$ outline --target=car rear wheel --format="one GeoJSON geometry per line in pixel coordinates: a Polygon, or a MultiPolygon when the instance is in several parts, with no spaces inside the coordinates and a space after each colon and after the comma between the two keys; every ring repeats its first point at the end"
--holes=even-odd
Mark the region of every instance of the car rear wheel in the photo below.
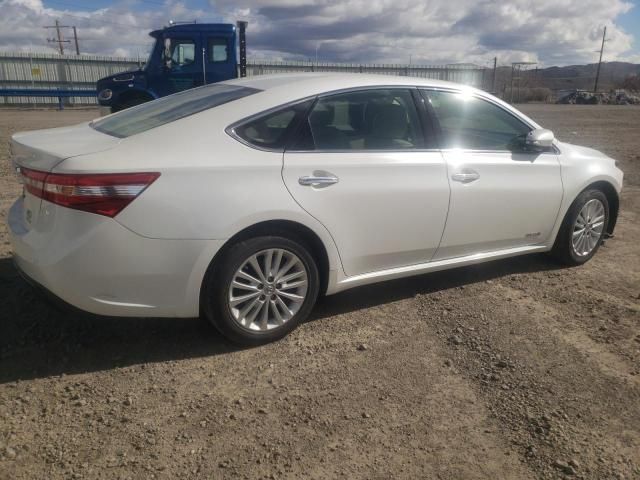
{"type": "Polygon", "coordinates": [[[265,236],[242,241],[230,248],[208,274],[205,282],[203,308],[206,317],[223,335],[235,343],[243,345],[258,345],[281,338],[291,331],[309,315],[317,298],[319,289],[319,273],[313,258],[304,244],[283,237],[265,236]]]}
{"type": "Polygon", "coordinates": [[[609,207],[607,199],[602,191],[595,189],[583,191],[569,208],[557,237],[552,252],[555,257],[562,262],[569,265],[580,265],[585,263],[594,256],[602,242],[607,229],[609,217],[609,207]]]}

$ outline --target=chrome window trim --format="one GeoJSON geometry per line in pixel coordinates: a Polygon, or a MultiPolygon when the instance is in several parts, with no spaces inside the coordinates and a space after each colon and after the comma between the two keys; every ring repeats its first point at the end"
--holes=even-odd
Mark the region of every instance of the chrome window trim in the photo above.
{"type": "Polygon", "coordinates": [[[421,153],[419,152],[426,153],[437,153],[443,151],[438,149],[405,149],[401,150],[383,149],[349,149],[347,150],[342,149],[338,150],[285,150],[285,153],[305,154],[316,153],[330,154],[335,153],[337,154],[354,153],[421,153]]]}
{"type": "Polygon", "coordinates": [[[548,154],[552,154],[556,155],[558,153],[555,151],[521,151],[521,152],[509,150],[481,150],[475,149],[453,148],[447,148],[438,150],[443,153],[457,152],[479,154],[479,153],[494,154],[526,154],[535,155],[548,154]]]}
{"type": "MultiPolygon", "coordinates": [[[[389,149],[351,149],[329,150],[301,150],[273,149],[257,146],[245,140],[236,133],[236,128],[257,118],[310,100],[314,100],[339,94],[370,90],[380,90],[389,89],[442,91],[444,92],[461,94],[466,93],[464,88],[459,87],[407,85],[380,85],[343,88],[308,96],[261,111],[239,120],[225,128],[225,132],[231,137],[248,147],[261,151],[275,153],[330,153],[342,154],[347,153],[362,153],[366,152],[381,153],[434,152],[443,152],[459,151],[469,153],[529,153],[533,154],[560,153],[559,149],[554,145],[554,152],[514,152],[510,150],[491,150],[443,148],[435,149],[403,149],[399,150],[389,149]]],[[[500,104],[487,97],[480,92],[474,91],[470,95],[481,100],[488,102],[520,121],[532,130],[536,127],[516,113],[506,109],[500,104]]]]}

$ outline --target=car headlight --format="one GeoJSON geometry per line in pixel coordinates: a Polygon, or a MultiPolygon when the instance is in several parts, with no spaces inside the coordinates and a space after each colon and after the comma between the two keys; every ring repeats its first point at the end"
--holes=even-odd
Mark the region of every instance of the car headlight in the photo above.
{"type": "Polygon", "coordinates": [[[101,100],[110,100],[112,97],[113,93],[111,89],[103,89],[103,90],[99,92],[98,97],[101,100]]]}

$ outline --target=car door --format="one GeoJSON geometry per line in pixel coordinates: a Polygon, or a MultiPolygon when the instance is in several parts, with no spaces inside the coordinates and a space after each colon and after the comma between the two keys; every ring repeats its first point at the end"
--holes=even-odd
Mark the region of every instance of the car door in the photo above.
{"type": "Polygon", "coordinates": [[[447,216],[449,189],[444,161],[439,151],[433,147],[434,134],[425,128],[420,113],[422,99],[415,88],[379,88],[346,92],[320,97],[300,124],[299,129],[284,153],[283,178],[288,189],[298,204],[327,228],[336,242],[345,272],[349,276],[430,261],[438,246],[447,216]]]}
{"type": "Polygon", "coordinates": [[[448,219],[441,243],[433,260],[438,260],[480,253],[543,243],[549,238],[557,217],[563,193],[559,160],[553,148],[545,152],[524,150],[524,137],[532,128],[520,118],[495,103],[481,97],[453,91],[421,90],[429,102],[429,108],[436,118],[440,132],[442,152],[447,164],[451,195],[448,219]]]}

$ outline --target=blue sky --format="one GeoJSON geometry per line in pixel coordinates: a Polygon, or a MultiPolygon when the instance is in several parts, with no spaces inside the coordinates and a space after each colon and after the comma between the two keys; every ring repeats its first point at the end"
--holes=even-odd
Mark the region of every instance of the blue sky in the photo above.
{"type": "Polygon", "coordinates": [[[633,5],[633,8],[627,13],[619,17],[618,24],[634,37],[633,46],[633,50],[635,54],[640,54],[640,0],[633,0],[629,2],[633,5]]]}
{"type": "Polygon", "coordinates": [[[0,0],[0,51],[56,51],[46,40],[48,32],[42,28],[58,19],[64,24],[78,26],[82,53],[122,56],[146,55],[150,42],[147,32],[167,24],[169,20],[209,22],[234,22],[241,19],[249,21],[248,40],[250,58],[266,58],[280,60],[301,60],[314,58],[317,50],[320,61],[376,63],[408,63],[410,56],[413,63],[438,64],[466,62],[489,65],[495,55],[501,65],[516,61],[533,61],[543,66],[591,63],[596,61],[603,27],[608,26],[608,39],[604,59],[640,62],[640,0],[479,0],[115,0],[0,0]]]}

